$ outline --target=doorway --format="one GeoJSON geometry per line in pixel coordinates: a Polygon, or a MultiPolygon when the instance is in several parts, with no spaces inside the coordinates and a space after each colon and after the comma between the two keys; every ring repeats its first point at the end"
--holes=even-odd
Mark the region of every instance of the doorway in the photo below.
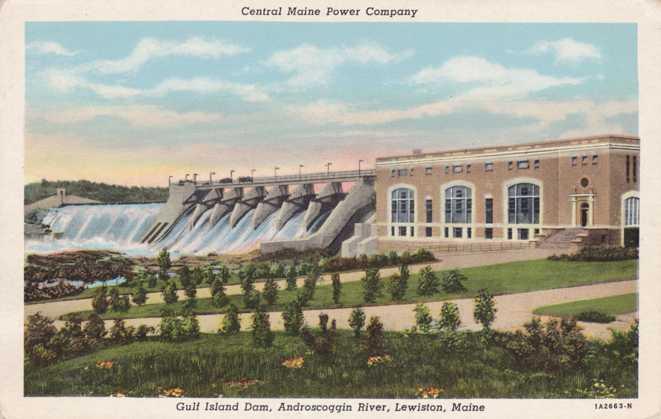
{"type": "Polygon", "coordinates": [[[580,206],[580,223],[581,227],[585,227],[588,225],[589,221],[589,213],[590,207],[589,203],[583,202],[580,206]]]}

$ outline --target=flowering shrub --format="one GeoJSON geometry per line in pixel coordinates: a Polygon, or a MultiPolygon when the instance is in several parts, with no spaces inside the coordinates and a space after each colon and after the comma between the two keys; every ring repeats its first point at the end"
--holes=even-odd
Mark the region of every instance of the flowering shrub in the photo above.
{"type": "Polygon", "coordinates": [[[617,390],[614,386],[609,385],[602,380],[594,379],[592,385],[585,389],[578,389],[577,393],[585,398],[615,398],[617,394],[617,390]]]}
{"type": "Polygon", "coordinates": [[[113,366],[113,361],[111,360],[101,360],[96,362],[96,367],[100,369],[111,369],[113,366]]]}
{"type": "Polygon", "coordinates": [[[289,369],[299,369],[303,367],[304,363],[304,358],[299,356],[300,357],[294,357],[285,359],[282,363],[281,365],[289,369]]]}
{"type": "Polygon", "coordinates": [[[259,380],[253,379],[242,378],[238,380],[233,380],[224,382],[225,385],[231,387],[239,387],[241,390],[245,390],[247,388],[260,382],[259,380]]]}
{"type": "Polygon", "coordinates": [[[423,387],[419,385],[416,389],[416,393],[417,397],[425,399],[433,398],[434,399],[438,398],[443,392],[443,390],[439,388],[432,386],[423,387]]]}
{"type": "Polygon", "coordinates": [[[178,398],[184,396],[185,392],[185,390],[179,387],[173,387],[175,388],[171,388],[163,389],[161,392],[161,397],[173,397],[178,398]]]}
{"type": "Polygon", "coordinates": [[[388,364],[392,362],[392,357],[389,355],[383,355],[381,356],[372,356],[368,357],[367,363],[368,367],[378,366],[379,365],[388,364]]]}

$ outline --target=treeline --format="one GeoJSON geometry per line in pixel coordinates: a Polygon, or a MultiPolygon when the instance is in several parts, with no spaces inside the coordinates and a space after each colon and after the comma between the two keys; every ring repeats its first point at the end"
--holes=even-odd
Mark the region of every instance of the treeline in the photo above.
{"type": "Polygon", "coordinates": [[[40,200],[55,194],[58,188],[65,188],[67,195],[74,195],[103,202],[144,202],[163,201],[167,200],[168,194],[168,189],[164,187],[146,187],[114,185],[83,180],[71,181],[49,181],[43,178],[41,182],[37,182],[26,184],[24,188],[24,204],[26,205],[40,200]]]}

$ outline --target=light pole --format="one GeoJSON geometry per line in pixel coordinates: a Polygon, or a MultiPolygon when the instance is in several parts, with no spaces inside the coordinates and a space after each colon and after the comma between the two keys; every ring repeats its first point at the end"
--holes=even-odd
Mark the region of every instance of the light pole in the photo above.
{"type": "Polygon", "coordinates": [[[325,166],[327,167],[327,175],[331,174],[330,173],[330,167],[332,164],[332,162],[327,162],[325,166]]]}
{"type": "Polygon", "coordinates": [[[362,163],[365,161],[361,159],[361,160],[358,161],[358,176],[360,176],[361,168],[361,163],[362,163]]]}
{"type": "Polygon", "coordinates": [[[188,181],[189,179],[190,174],[186,173],[188,174],[185,174],[185,181],[188,181]]]}
{"type": "Polygon", "coordinates": [[[171,174],[169,177],[168,175],[168,186],[171,186],[171,181],[173,177],[171,174]]]}
{"type": "Polygon", "coordinates": [[[276,166],[274,168],[274,177],[277,182],[277,172],[280,168],[276,166]]]}
{"type": "Polygon", "coordinates": [[[236,170],[232,169],[230,171],[230,180],[232,184],[233,182],[233,174],[235,171],[236,170]]]}
{"type": "Polygon", "coordinates": [[[194,173],[193,176],[193,183],[196,184],[197,182],[197,178],[198,174],[196,173],[194,173]]]}
{"type": "Polygon", "coordinates": [[[212,171],[209,174],[209,184],[211,185],[213,182],[212,178],[216,173],[212,171]]]}
{"type": "Polygon", "coordinates": [[[299,164],[299,179],[302,179],[302,169],[304,166],[303,164],[299,164]]]}

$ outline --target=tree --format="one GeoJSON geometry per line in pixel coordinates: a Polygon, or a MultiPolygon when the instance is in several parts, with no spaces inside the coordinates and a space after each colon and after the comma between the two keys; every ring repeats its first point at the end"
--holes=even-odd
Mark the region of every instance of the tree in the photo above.
{"type": "Polygon", "coordinates": [[[490,331],[490,327],[495,319],[495,314],[497,311],[494,298],[486,289],[481,289],[475,298],[474,319],[482,325],[485,332],[490,331]]]}
{"type": "Polygon", "coordinates": [[[197,292],[196,285],[194,281],[192,281],[184,288],[185,294],[189,299],[197,297],[196,296],[197,292]]]}
{"type": "Polygon", "coordinates": [[[362,308],[358,307],[353,309],[350,316],[349,320],[349,324],[352,329],[354,330],[354,335],[357,339],[361,335],[361,331],[365,324],[366,316],[362,308]]]}
{"type": "Polygon", "coordinates": [[[217,276],[213,265],[208,265],[204,271],[204,280],[207,284],[212,285],[213,283],[217,278],[217,276]]]}
{"type": "Polygon", "coordinates": [[[117,288],[113,288],[110,292],[110,302],[111,310],[117,312],[124,312],[128,311],[130,306],[129,297],[126,295],[120,295],[117,288]]]}
{"type": "Polygon", "coordinates": [[[297,274],[296,267],[293,263],[287,271],[286,278],[287,286],[287,290],[292,291],[290,290],[295,290],[297,287],[297,274]]]}
{"type": "Polygon", "coordinates": [[[223,284],[227,284],[229,281],[231,274],[229,268],[226,266],[221,264],[218,269],[218,276],[221,281],[223,284]]]}
{"type": "Polygon", "coordinates": [[[318,276],[315,272],[309,272],[306,276],[301,293],[302,299],[304,306],[308,304],[310,300],[313,299],[316,287],[318,276]]]}
{"type": "Polygon", "coordinates": [[[144,287],[142,282],[139,282],[137,287],[133,290],[132,296],[132,300],[134,304],[138,305],[142,305],[146,303],[147,297],[147,292],[145,288],[144,287]]]}
{"type": "Polygon", "coordinates": [[[168,271],[171,267],[172,265],[169,252],[164,248],[159,252],[157,260],[158,260],[159,267],[159,271],[162,275],[163,276],[167,276],[168,271]]]}
{"type": "Polygon", "coordinates": [[[418,287],[417,291],[419,295],[426,296],[432,295],[439,292],[440,283],[438,278],[432,270],[431,266],[427,266],[421,270],[419,278],[418,287]]]}
{"type": "Polygon", "coordinates": [[[99,341],[104,338],[107,333],[105,327],[105,323],[97,313],[93,313],[89,315],[88,320],[86,324],[83,329],[83,332],[88,339],[96,341],[99,341]]]}
{"type": "Polygon", "coordinates": [[[264,299],[268,305],[272,305],[276,304],[278,295],[278,291],[279,287],[277,283],[273,277],[268,277],[264,284],[263,293],[264,299]]]}
{"type": "Polygon", "coordinates": [[[175,304],[178,300],[178,296],[177,292],[176,285],[173,280],[169,280],[162,286],[162,293],[163,299],[166,304],[175,304]]]}
{"type": "Polygon", "coordinates": [[[466,287],[461,283],[466,280],[466,276],[462,274],[458,269],[452,269],[454,270],[447,271],[443,273],[441,281],[441,286],[443,290],[447,293],[457,293],[461,292],[466,291],[466,287]]]}
{"type": "Polygon", "coordinates": [[[179,274],[179,279],[183,288],[185,288],[190,285],[192,279],[191,278],[191,273],[189,268],[185,265],[180,269],[179,274]]]}
{"type": "Polygon", "coordinates": [[[147,284],[150,289],[152,289],[156,287],[158,278],[157,275],[152,272],[147,272],[146,274],[147,280],[147,284]]]}
{"type": "Polygon", "coordinates": [[[361,279],[363,291],[363,297],[365,303],[375,303],[377,298],[380,294],[381,288],[380,274],[378,268],[371,268],[366,270],[366,275],[361,279]]]}
{"type": "Polygon", "coordinates": [[[457,330],[461,324],[458,306],[455,303],[447,302],[442,305],[441,309],[440,318],[438,324],[439,329],[446,331],[451,331],[453,332],[457,330]]]}
{"type": "Polygon", "coordinates": [[[237,334],[240,330],[241,326],[239,318],[238,309],[234,304],[230,304],[223,318],[222,324],[220,330],[219,328],[219,333],[230,335],[237,334]]]}
{"type": "Polygon", "coordinates": [[[204,272],[203,272],[201,267],[198,266],[193,269],[192,274],[192,282],[197,286],[201,285],[204,280],[205,276],[204,272]]]}
{"type": "Polygon", "coordinates": [[[128,343],[133,337],[135,330],[132,326],[126,327],[124,320],[119,319],[115,319],[113,325],[110,329],[109,333],[109,337],[112,342],[120,344],[128,343]]]}
{"type": "Polygon", "coordinates": [[[405,281],[403,281],[401,276],[397,274],[394,274],[389,277],[388,282],[388,290],[391,296],[393,301],[401,301],[404,297],[406,290],[407,285],[405,281]]]}
{"type": "Polygon", "coordinates": [[[427,334],[431,331],[431,326],[433,320],[429,309],[426,305],[422,304],[417,304],[414,309],[415,314],[416,326],[420,332],[427,334]]]}
{"type": "Polygon", "coordinates": [[[94,310],[97,314],[102,314],[106,312],[108,307],[107,294],[107,288],[104,286],[97,289],[95,293],[92,301],[92,305],[94,310]]]}
{"type": "Polygon", "coordinates": [[[341,287],[342,287],[339,273],[333,273],[331,277],[333,294],[333,301],[336,305],[340,303],[341,291],[341,287]]]}
{"type": "Polygon", "coordinates": [[[313,335],[309,328],[305,327],[301,330],[301,335],[305,344],[316,354],[322,356],[328,356],[333,354],[335,350],[336,326],[336,322],[334,319],[331,323],[331,327],[328,329],[328,322],[329,318],[327,314],[321,313],[319,316],[319,322],[320,330],[317,336],[313,335]]]}
{"type": "Polygon", "coordinates": [[[260,348],[267,348],[273,345],[274,335],[270,328],[270,323],[268,314],[264,312],[260,306],[258,306],[253,314],[252,325],[252,337],[254,346],[260,348]]]}
{"type": "Polygon", "coordinates": [[[302,303],[301,298],[299,295],[296,299],[290,302],[285,306],[285,310],[282,312],[282,316],[284,324],[284,328],[286,332],[292,335],[298,335],[304,323],[304,317],[302,309],[302,303]]]}
{"type": "Polygon", "coordinates": [[[365,343],[365,348],[369,356],[380,356],[385,355],[385,348],[384,327],[378,316],[372,316],[366,329],[365,343]]]}
{"type": "Polygon", "coordinates": [[[213,283],[211,288],[212,298],[212,304],[216,307],[220,308],[226,305],[229,301],[228,297],[226,296],[224,286],[220,279],[216,279],[213,283]]]}

